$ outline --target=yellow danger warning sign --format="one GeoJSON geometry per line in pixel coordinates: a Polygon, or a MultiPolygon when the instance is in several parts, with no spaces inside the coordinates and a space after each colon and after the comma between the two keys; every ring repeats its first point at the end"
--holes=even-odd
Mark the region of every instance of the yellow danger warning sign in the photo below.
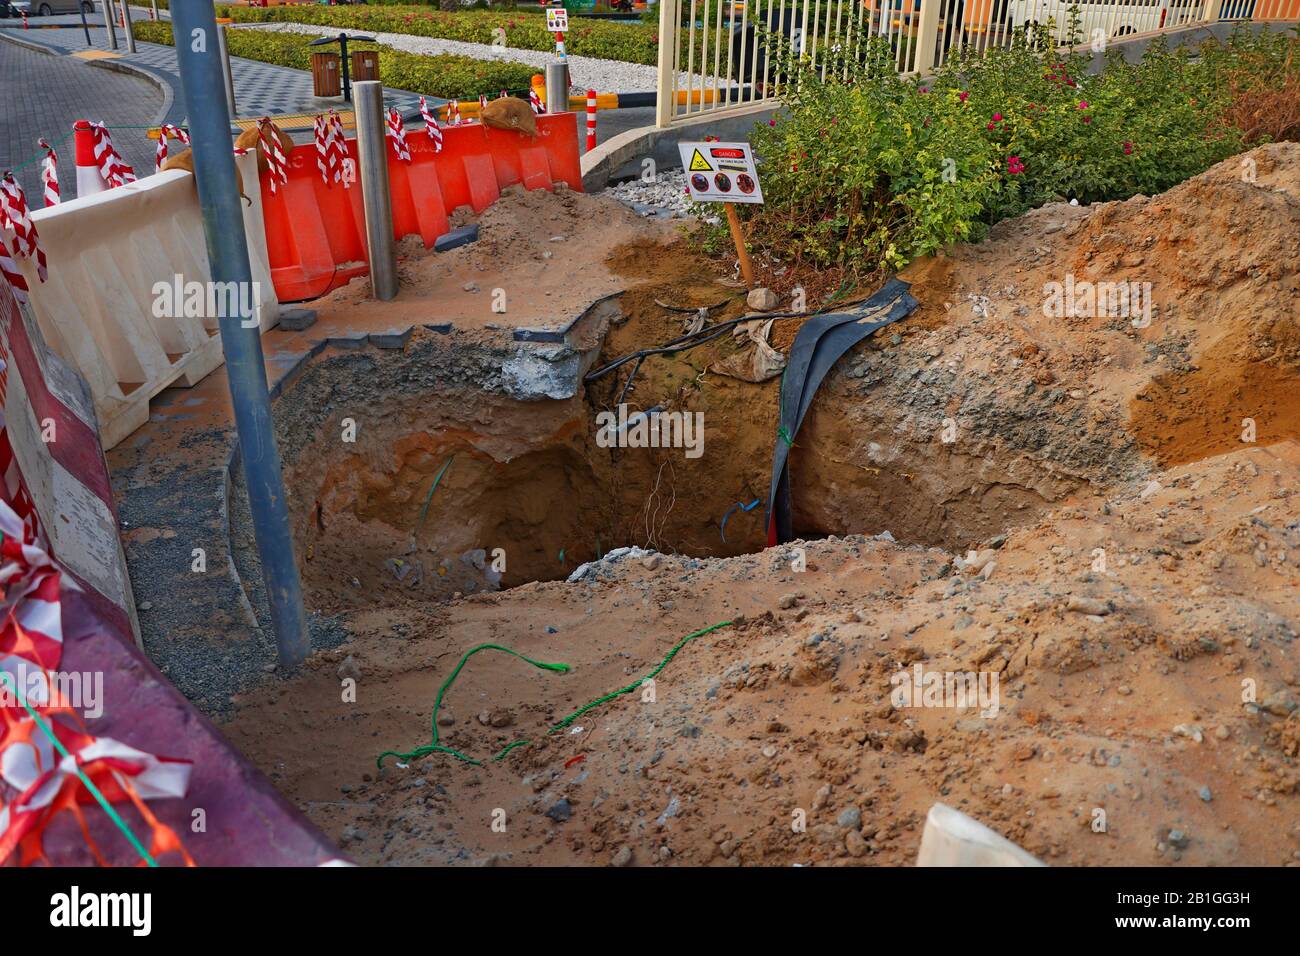
{"type": "Polygon", "coordinates": [[[708,162],[699,149],[695,148],[688,167],[689,171],[712,171],[713,167],[708,162]]]}

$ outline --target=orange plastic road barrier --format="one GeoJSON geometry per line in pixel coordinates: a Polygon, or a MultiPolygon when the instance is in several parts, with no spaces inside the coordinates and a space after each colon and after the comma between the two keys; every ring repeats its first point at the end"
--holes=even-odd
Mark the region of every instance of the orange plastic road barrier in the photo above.
{"type": "MultiPolygon", "coordinates": [[[[448,214],[466,204],[479,213],[493,203],[507,185],[522,184],[528,189],[551,188],[561,181],[576,191],[582,188],[575,113],[537,116],[537,137],[475,124],[443,128],[443,149],[437,153],[421,124],[412,125],[405,134],[412,162],[403,162],[387,151],[395,239],[418,233],[427,248],[450,229],[448,214]]],[[[325,183],[318,168],[315,143],[299,145],[288,156],[288,181],[272,193],[266,171],[261,174],[261,187],[270,269],[275,290],[282,303],[316,298],[368,271],[363,205],[360,184],[325,183]]],[[[345,141],[353,171],[357,156],[355,139],[345,141]]]]}

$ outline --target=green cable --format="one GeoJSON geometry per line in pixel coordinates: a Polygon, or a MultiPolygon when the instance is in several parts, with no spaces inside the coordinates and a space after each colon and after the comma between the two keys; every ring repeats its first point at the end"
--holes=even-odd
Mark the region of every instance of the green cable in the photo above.
{"type": "MultiPolygon", "coordinates": [[[[408,752],[386,751],[380,754],[376,761],[378,769],[382,769],[384,757],[392,756],[405,762],[434,753],[445,753],[472,765],[481,766],[483,762],[440,744],[437,718],[444,696],[470,657],[482,649],[501,650],[537,667],[564,673],[572,668],[567,664],[538,662],[503,646],[492,644],[481,644],[469,650],[461,659],[451,674],[439,689],[431,718],[432,730],[432,742],[408,752]]],[[[551,726],[546,733],[547,736],[571,725],[577,718],[591,710],[620,696],[633,692],[658,675],[687,643],[699,637],[728,626],[733,622],[727,620],[693,632],[677,643],[650,673],[626,686],[590,702],[551,726]]],[[[494,762],[500,761],[514,749],[531,744],[529,739],[512,742],[490,759],[494,762]]]]}
{"type": "Polygon", "coordinates": [[[71,756],[62,743],[27,701],[24,694],[18,689],[11,675],[6,671],[0,671],[22,705],[64,758],[71,758],[74,769],[83,784],[118,828],[125,836],[144,861],[151,867],[157,867],[158,864],[133,833],[129,827],[89,778],[85,774],[76,759],[71,756]]]}
{"type": "Polygon", "coordinates": [[[453,453],[448,459],[437,474],[428,492],[420,513],[415,533],[418,535],[422,529],[433,494],[438,486],[443,475],[449,467],[455,457],[453,453]]]}

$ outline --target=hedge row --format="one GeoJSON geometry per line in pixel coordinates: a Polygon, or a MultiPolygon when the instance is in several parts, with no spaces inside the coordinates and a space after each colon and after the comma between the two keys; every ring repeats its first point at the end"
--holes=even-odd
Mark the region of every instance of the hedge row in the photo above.
{"type": "MultiPolygon", "coordinates": [[[[263,8],[218,6],[218,15],[232,18],[236,22],[289,22],[325,26],[354,31],[397,33],[493,45],[502,30],[507,48],[547,51],[554,50],[554,35],[548,32],[543,14],[484,10],[444,12],[428,6],[405,5],[370,7],[297,6],[263,8]]],[[[658,63],[658,26],[644,23],[570,20],[571,30],[565,34],[566,53],[650,65],[658,63]]]]}
{"type": "MultiPolygon", "coordinates": [[[[535,69],[525,64],[506,61],[482,61],[458,55],[418,55],[397,51],[374,44],[349,44],[349,49],[380,49],[380,79],[386,86],[443,98],[473,99],[480,94],[494,96],[502,90],[523,91],[528,89],[535,69]]],[[[235,56],[310,71],[310,36],[255,30],[235,30],[228,31],[230,53],[235,56]]],[[[139,40],[173,45],[170,22],[141,22],[134,25],[135,35],[139,40]]]]}

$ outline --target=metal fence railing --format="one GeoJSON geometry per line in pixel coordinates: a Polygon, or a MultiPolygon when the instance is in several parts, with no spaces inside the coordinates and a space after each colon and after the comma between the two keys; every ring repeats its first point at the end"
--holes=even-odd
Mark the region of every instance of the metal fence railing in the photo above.
{"type": "Polygon", "coordinates": [[[1300,20],[1300,0],[743,0],[659,0],[660,28],[657,123],[665,127],[705,113],[733,111],[781,95],[783,50],[790,50],[822,75],[857,55],[868,39],[885,38],[897,70],[904,74],[929,72],[959,51],[980,53],[1010,44],[1017,28],[1047,26],[1059,41],[1066,39],[1072,11],[1077,10],[1082,41],[1098,43],[1135,34],[1229,20],[1300,20]]]}

